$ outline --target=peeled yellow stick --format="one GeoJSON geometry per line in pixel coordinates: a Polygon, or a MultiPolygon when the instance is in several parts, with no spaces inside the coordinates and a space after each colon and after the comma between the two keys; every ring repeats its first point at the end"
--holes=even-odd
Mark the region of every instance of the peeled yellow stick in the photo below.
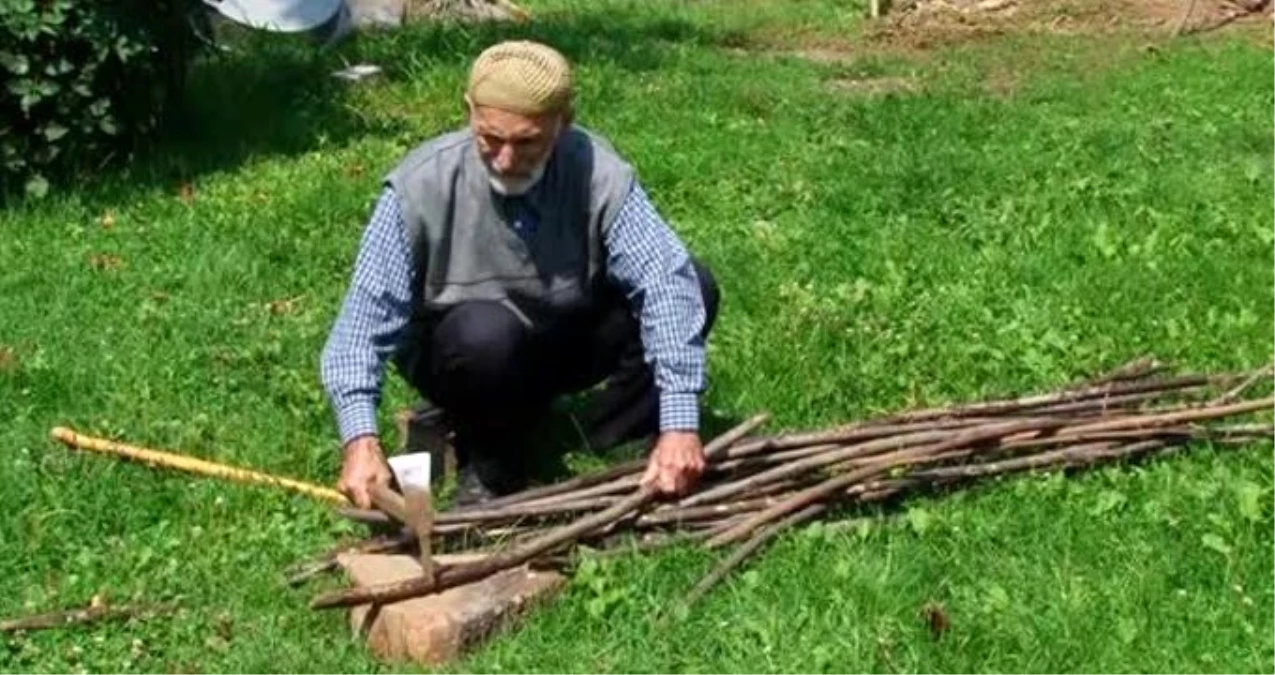
{"type": "Polygon", "coordinates": [[[66,427],[56,427],[51,432],[52,438],[74,448],[116,455],[143,462],[149,465],[176,469],[200,475],[226,479],[242,483],[256,483],[278,486],[339,504],[347,504],[349,500],[344,495],[333,489],[313,484],[226,465],[168,452],[149,449],[81,435],[66,427]]]}

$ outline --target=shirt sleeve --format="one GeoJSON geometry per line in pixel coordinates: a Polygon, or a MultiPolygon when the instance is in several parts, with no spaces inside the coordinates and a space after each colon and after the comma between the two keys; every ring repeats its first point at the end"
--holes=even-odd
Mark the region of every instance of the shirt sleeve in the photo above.
{"type": "Polygon", "coordinates": [[[397,197],[391,188],[386,187],[380,197],[363,235],[350,284],[341,309],[323,351],[321,359],[321,377],[336,418],[342,444],[360,436],[378,434],[376,412],[380,401],[386,361],[396,348],[409,318],[414,284],[412,258],[406,237],[404,221],[397,197]]]}
{"type": "Polygon", "coordinates": [[[652,365],[660,403],[659,421],[661,431],[699,430],[698,396],[705,388],[705,349],[702,335],[706,314],[699,282],[687,249],[659,214],[639,184],[635,183],[606,235],[609,277],[625,292],[638,315],[646,362],[652,365]]]}

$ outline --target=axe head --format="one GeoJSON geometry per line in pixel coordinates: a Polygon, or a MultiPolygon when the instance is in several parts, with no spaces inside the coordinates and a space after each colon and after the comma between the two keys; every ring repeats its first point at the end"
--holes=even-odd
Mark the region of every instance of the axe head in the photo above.
{"type": "Polygon", "coordinates": [[[389,457],[388,461],[390,468],[401,491],[405,492],[410,489],[426,491],[430,489],[432,473],[432,457],[430,452],[416,452],[389,457]]]}

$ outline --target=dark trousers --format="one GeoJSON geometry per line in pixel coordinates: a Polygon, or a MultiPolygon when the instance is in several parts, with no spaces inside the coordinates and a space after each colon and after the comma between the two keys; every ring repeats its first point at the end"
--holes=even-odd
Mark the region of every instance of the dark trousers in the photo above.
{"type": "MultiPolygon", "coordinates": [[[[626,299],[618,292],[605,299],[596,310],[532,333],[509,309],[497,302],[477,301],[456,305],[437,318],[416,344],[405,347],[416,355],[399,363],[404,377],[420,394],[442,408],[455,436],[457,459],[462,468],[472,463],[485,483],[501,492],[518,488],[525,475],[529,437],[556,397],[585,390],[605,381],[605,385],[585,412],[583,422],[589,445],[599,450],[658,431],[658,396],[651,367],[646,363],[639,323],[626,299]]],[[[707,315],[702,335],[706,338],[716,318],[720,293],[710,270],[693,259],[707,315]]]]}

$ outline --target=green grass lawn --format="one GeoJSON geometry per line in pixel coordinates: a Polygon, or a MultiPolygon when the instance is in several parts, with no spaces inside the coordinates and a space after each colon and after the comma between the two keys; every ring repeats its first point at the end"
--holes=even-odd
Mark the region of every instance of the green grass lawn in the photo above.
{"type": "MultiPolygon", "coordinates": [[[[382,176],[416,142],[462,122],[459,96],[468,59],[495,37],[528,35],[555,42],[578,64],[580,121],[605,134],[635,163],[656,203],[722,283],[725,303],[710,348],[712,383],[706,404],[730,417],[771,410],[774,428],[822,426],[912,406],[1050,388],[1149,352],[1193,371],[1259,367],[1273,355],[1272,52],[1243,31],[1169,41],[1136,36],[1010,36],[922,54],[850,47],[840,59],[811,60],[785,50],[855,32],[861,8],[830,0],[539,4],[537,23],[491,29],[420,28],[352,41],[335,54],[315,56],[289,41],[270,41],[202,64],[194,78],[195,123],[138,165],[0,212],[0,612],[0,617],[84,604],[97,592],[116,602],[178,600],[181,610],[166,619],[0,638],[0,671],[364,671],[381,669],[348,634],[344,616],[305,608],[316,588],[286,589],[281,569],[357,531],[308,498],[157,471],[55,447],[46,434],[54,425],[332,484],[339,461],[333,422],[318,381],[318,355],[343,293],[359,237],[382,176]],[[342,60],[372,59],[389,70],[380,82],[349,88],[325,75],[342,60]],[[907,83],[906,92],[867,93],[854,82],[886,77],[907,83]]],[[[525,623],[452,668],[471,671],[835,671],[1275,671],[1273,453],[1268,443],[1079,476],[1015,478],[944,498],[911,500],[896,517],[845,531],[815,526],[790,533],[679,620],[661,627],[655,619],[713,565],[717,555],[691,549],[606,562],[525,623]],[[943,603],[952,629],[933,641],[921,613],[928,602],[943,603]]],[[[395,379],[383,415],[412,400],[395,379]]]]}

